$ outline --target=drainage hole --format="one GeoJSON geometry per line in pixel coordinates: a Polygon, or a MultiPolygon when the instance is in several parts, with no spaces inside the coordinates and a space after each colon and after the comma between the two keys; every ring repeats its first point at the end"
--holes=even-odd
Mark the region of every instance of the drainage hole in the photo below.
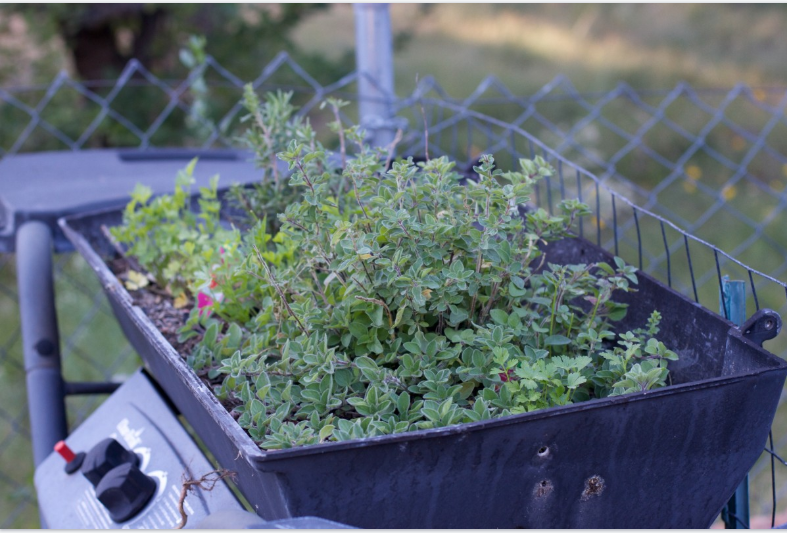
{"type": "Polygon", "coordinates": [[[547,479],[544,479],[536,484],[534,489],[533,494],[536,498],[543,498],[549,495],[554,489],[554,487],[551,481],[547,479]]]}

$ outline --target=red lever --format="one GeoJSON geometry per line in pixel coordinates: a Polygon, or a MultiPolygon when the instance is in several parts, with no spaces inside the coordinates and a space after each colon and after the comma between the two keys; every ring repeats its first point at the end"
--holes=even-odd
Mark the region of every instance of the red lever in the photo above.
{"type": "Polygon", "coordinates": [[[54,446],[54,450],[68,463],[71,463],[76,457],[75,453],[71,450],[65,442],[61,440],[54,446]]]}

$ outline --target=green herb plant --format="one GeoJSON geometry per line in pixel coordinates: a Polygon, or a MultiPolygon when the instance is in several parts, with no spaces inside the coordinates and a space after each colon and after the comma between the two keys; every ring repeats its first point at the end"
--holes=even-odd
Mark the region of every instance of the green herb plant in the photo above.
{"type": "Polygon", "coordinates": [[[154,279],[158,285],[175,298],[198,293],[194,283],[200,273],[218,257],[221,245],[241,240],[238,230],[223,228],[219,222],[220,203],[217,197],[218,175],[211,179],[209,187],[200,189],[199,213],[192,212],[190,189],[194,182],[193,173],[197,161],[195,160],[177,174],[174,193],[153,198],[150,187],[138,184],[133,192],[124,212],[124,224],[110,229],[114,238],[129,245],[127,253],[137,259],[154,279]]]}
{"type": "Polygon", "coordinates": [[[329,102],[337,118],[331,127],[341,138],[341,155],[329,155],[315,139],[309,123],[283,119],[291,115],[285,95],[270,95],[260,102],[249,88],[245,97],[251,125],[244,141],[255,150],[266,174],[253,203],[249,196],[234,196],[251,220],[248,230],[221,229],[214,188],[202,191],[202,214],[187,216],[183,190],[147,203],[147,196],[137,194],[127,209],[124,225],[114,233],[163,287],[178,283],[198,301],[181,332],[181,339],[200,337],[186,360],[215,383],[214,391],[262,449],[279,449],[461,424],[664,386],[669,378],[667,364],[678,356],[657,339],[661,317],[656,310],[641,329],[615,334],[613,325],[624,317],[627,306],[614,300],[614,294],[631,291],[637,280],[634,268],[622,262],[561,265],[551,263],[540,245],[569,236],[576,221],[588,213],[588,207],[575,200],[562,201],[553,216],[538,208],[522,216],[518,207],[528,202],[536,181],[555,172],[543,158],[521,159],[517,170],[498,170],[491,155],[482,156],[474,170],[479,179],[461,187],[454,163],[444,156],[416,164],[410,159],[395,161],[386,171],[389,153],[368,146],[359,127],[343,127],[337,111],[342,102],[329,102]],[[265,198],[292,189],[286,205],[265,198]],[[275,167],[274,153],[287,167],[275,167]],[[184,247],[196,242],[192,256],[184,247]]]}
{"type": "Polygon", "coordinates": [[[286,166],[277,158],[277,154],[286,149],[290,142],[294,140],[307,146],[312,151],[322,151],[322,146],[317,142],[315,133],[308,121],[295,114],[296,109],[291,102],[292,94],[279,91],[266,94],[263,102],[250,86],[245,86],[243,104],[247,113],[240,121],[249,125],[239,139],[240,143],[254,154],[254,159],[262,174],[260,181],[254,184],[252,188],[235,185],[229,190],[228,199],[230,204],[242,210],[252,222],[265,219],[268,225],[267,230],[272,233],[278,230],[279,222],[276,215],[284,210],[287,205],[300,200],[302,189],[290,183],[286,166]]]}

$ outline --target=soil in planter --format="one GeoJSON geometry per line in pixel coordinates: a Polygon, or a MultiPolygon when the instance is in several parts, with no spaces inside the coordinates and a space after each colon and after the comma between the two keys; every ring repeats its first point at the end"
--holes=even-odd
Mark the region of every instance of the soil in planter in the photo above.
{"type": "MultiPolygon", "coordinates": [[[[148,286],[135,290],[128,289],[134,304],[142,309],[158,330],[184,360],[193,349],[202,339],[202,333],[192,337],[183,342],[179,342],[179,331],[185,324],[191,311],[192,305],[181,308],[175,308],[173,297],[152,281],[148,286]]],[[[106,262],[112,272],[122,283],[128,279],[128,274],[131,269],[129,260],[123,257],[118,257],[106,262]]],[[[210,389],[222,385],[223,375],[212,379],[207,375],[212,368],[205,368],[195,373],[210,389]]],[[[238,400],[230,399],[222,402],[223,406],[237,418],[231,410],[242,402],[238,400]]]]}

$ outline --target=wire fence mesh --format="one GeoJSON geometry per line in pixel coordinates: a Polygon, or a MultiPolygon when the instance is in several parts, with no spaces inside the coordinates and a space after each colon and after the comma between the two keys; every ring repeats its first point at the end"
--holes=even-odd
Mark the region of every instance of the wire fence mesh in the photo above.
{"type": "MultiPolygon", "coordinates": [[[[386,127],[403,129],[399,155],[450,155],[467,166],[482,153],[493,153],[501,166],[510,168],[517,158],[543,154],[557,168],[557,174],[538,187],[536,203],[551,211],[563,197],[578,197],[590,205],[595,215],[577,224],[577,231],[710,309],[717,310],[721,275],[745,280],[749,286],[748,315],[763,306],[787,313],[787,292],[779,281],[787,266],[787,122],[784,116],[787,94],[784,88],[752,89],[741,85],[729,90],[699,90],[684,84],[662,91],[639,91],[622,84],[604,93],[580,94],[566,78],[557,78],[531,96],[517,96],[494,78],[487,78],[468,98],[450,98],[432,78],[425,78],[409,96],[391,101],[398,119],[386,127]]],[[[240,122],[243,82],[210,58],[184,80],[162,80],[133,60],[117,80],[79,83],[63,73],[47,86],[0,89],[0,155],[7,157],[26,152],[126,146],[144,148],[160,146],[230,147],[240,122]],[[210,96],[200,114],[194,114],[194,85],[207,84],[210,96]]],[[[6,326],[0,332],[0,395],[0,455],[17,459],[0,463],[0,527],[31,527],[37,522],[23,381],[23,369],[13,255],[0,255],[0,316],[6,326]]],[[[81,381],[120,378],[138,365],[90,271],[76,254],[61,254],[56,261],[56,292],[66,379],[81,381]]],[[[328,96],[356,99],[357,71],[329,85],[321,85],[286,55],[281,53],[252,83],[257,91],[293,90],[295,101],[316,125],[332,119],[317,105],[328,96]]],[[[752,469],[752,515],[771,516],[771,473],[766,455],[752,469]]],[[[97,404],[101,398],[69,398],[70,423],[77,425],[97,404]]],[[[775,454],[787,451],[787,411],[781,407],[773,428],[775,454]]],[[[787,472],[776,470],[775,493],[779,500],[787,499],[787,472]]],[[[784,335],[765,346],[772,352],[786,354],[784,335]]],[[[344,119],[357,123],[357,113],[351,105],[344,119]]]]}

